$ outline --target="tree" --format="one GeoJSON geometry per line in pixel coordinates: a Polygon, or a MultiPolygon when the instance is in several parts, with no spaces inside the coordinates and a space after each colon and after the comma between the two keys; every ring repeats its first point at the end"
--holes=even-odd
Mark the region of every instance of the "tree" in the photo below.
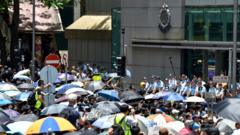
{"type": "MultiPolygon", "coordinates": [[[[18,35],[19,17],[19,2],[22,0],[1,0],[0,5],[0,16],[2,16],[6,14],[8,14],[8,9],[12,4],[13,6],[13,11],[12,24],[10,25],[11,31],[11,42],[10,49],[11,63],[15,63],[14,60],[14,49],[15,47],[18,43],[18,35]]],[[[65,8],[63,7],[71,1],[72,0],[41,0],[45,5],[49,7],[60,8],[65,8]]],[[[5,43],[4,46],[0,49],[5,48],[6,48],[5,43]]],[[[0,53],[4,55],[6,53],[0,53]]],[[[5,51],[7,50],[2,50],[2,52],[5,51]]],[[[5,20],[6,22],[10,20],[5,20]]],[[[1,39],[0,37],[0,43],[1,41],[2,37],[1,39]]],[[[7,57],[2,57],[5,58],[7,57]]],[[[32,0],[28,0],[30,1],[32,0]]]]}

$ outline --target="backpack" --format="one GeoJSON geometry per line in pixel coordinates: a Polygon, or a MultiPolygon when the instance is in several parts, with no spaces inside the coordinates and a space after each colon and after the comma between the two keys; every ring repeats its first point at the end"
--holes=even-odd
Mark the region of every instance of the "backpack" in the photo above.
{"type": "Polygon", "coordinates": [[[119,122],[117,125],[116,120],[116,116],[114,120],[114,125],[112,126],[113,130],[113,135],[124,135],[124,130],[121,125],[121,124],[124,120],[126,116],[124,116],[119,122]]]}
{"type": "Polygon", "coordinates": [[[28,97],[27,102],[31,107],[35,105],[37,101],[35,97],[35,92],[32,92],[28,97]]]}

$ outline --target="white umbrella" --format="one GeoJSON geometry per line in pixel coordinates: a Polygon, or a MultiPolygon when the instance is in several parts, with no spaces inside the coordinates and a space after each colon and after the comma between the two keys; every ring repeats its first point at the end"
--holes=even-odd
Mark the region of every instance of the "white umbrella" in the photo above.
{"type": "Polygon", "coordinates": [[[22,70],[16,73],[14,76],[19,76],[23,75],[30,74],[30,69],[26,69],[22,70]]]}
{"type": "Polygon", "coordinates": [[[112,78],[115,78],[120,77],[120,75],[119,77],[117,73],[109,73],[108,76],[112,78]]]}
{"type": "Polygon", "coordinates": [[[13,79],[27,80],[31,80],[31,78],[27,76],[23,75],[16,75],[18,76],[14,75],[13,79]]]}
{"type": "Polygon", "coordinates": [[[27,130],[33,123],[34,122],[24,121],[20,121],[12,123],[11,123],[6,126],[10,129],[11,132],[17,133],[17,132],[22,134],[26,134],[27,130]]]}
{"type": "Polygon", "coordinates": [[[180,132],[185,126],[183,122],[179,121],[171,121],[173,122],[168,122],[165,126],[168,128],[170,128],[178,132],[180,132]]]}
{"type": "Polygon", "coordinates": [[[8,91],[4,91],[3,93],[11,97],[14,97],[20,94],[21,94],[21,92],[16,90],[10,90],[8,91]]]}
{"type": "Polygon", "coordinates": [[[79,87],[83,87],[84,85],[84,83],[79,81],[77,82],[71,82],[71,84],[78,85],[79,87]]]}
{"type": "Polygon", "coordinates": [[[80,88],[72,88],[68,89],[65,93],[66,95],[76,92],[83,92],[83,93],[88,91],[84,90],[86,89],[80,88]]]}
{"type": "Polygon", "coordinates": [[[17,87],[12,84],[8,83],[0,83],[0,91],[2,92],[6,91],[10,91],[14,90],[19,91],[17,87]]]}
{"type": "Polygon", "coordinates": [[[206,102],[204,98],[199,97],[195,96],[191,96],[193,97],[187,97],[185,101],[184,99],[184,102],[192,102],[197,103],[195,102],[204,103],[206,102]]]}

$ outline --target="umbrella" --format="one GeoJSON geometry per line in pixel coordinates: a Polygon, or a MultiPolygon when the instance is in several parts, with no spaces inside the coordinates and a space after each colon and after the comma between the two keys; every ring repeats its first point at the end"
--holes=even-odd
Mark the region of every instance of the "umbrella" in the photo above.
{"type": "Polygon", "coordinates": [[[30,77],[23,75],[16,75],[18,76],[14,75],[13,79],[25,80],[29,80],[30,82],[31,78],[30,77]]]}
{"type": "Polygon", "coordinates": [[[9,90],[4,92],[2,92],[11,97],[12,97],[16,96],[20,94],[21,94],[21,92],[17,90],[9,90]]]}
{"type": "Polygon", "coordinates": [[[30,91],[26,92],[23,92],[13,98],[16,100],[19,101],[27,101],[28,99],[28,98],[32,92],[30,91]]]}
{"type": "Polygon", "coordinates": [[[115,78],[121,77],[120,76],[119,77],[117,73],[110,73],[109,72],[108,77],[115,78]]]}
{"type": "Polygon", "coordinates": [[[225,134],[230,134],[236,129],[235,126],[235,122],[231,120],[227,119],[223,119],[221,120],[217,123],[216,128],[219,128],[217,129],[221,132],[227,133],[225,134]]]}
{"type": "Polygon", "coordinates": [[[144,98],[140,95],[139,95],[136,93],[132,91],[124,91],[124,92],[120,94],[121,100],[127,103],[137,102],[143,100],[144,98]]]}
{"type": "Polygon", "coordinates": [[[0,106],[9,105],[7,104],[12,104],[12,101],[7,99],[0,99],[0,106]]]}
{"type": "Polygon", "coordinates": [[[34,88],[33,84],[25,83],[21,84],[16,87],[21,90],[33,90],[34,88]]]}
{"type": "Polygon", "coordinates": [[[118,106],[115,102],[107,101],[101,101],[103,102],[99,102],[94,105],[93,108],[97,108],[96,109],[108,112],[111,114],[118,113],[120,112],[120,110],[118,106]]]}
{"type": "Polygon", "coordinates": [[[192,135],[192,131],[188,128],[184,128],[179,131],[180,135],[192,135]]]}
{"type": "Polygon", "coordinates": [[[98,95],[103,97],[108,100],[113,101],[119,101],[119,99],[118,92],[115,90],[102,90],[98,92],[98,95]]]}
{"type": "Polygon", "coordinates": [[[68,106],[61,104],[55,104],[51,105],[47,107],[46,107],[41,111],[41,115],[45,115],[60,114],[65,108],[69,107],[68,106]]]}
{"type": "Polygon", "coordinates": [[[85,89],[78,87],[80,88],[75,87],[73,88],[71,88],[66,91],[65,94],[68,94],[66,95],[76,92],[82,93],[82,95],[87,95],[88,93],[85,89]]]}
{"type": "Polygon", "coordinates": [[[140,115],[136,115],[135,117],[137,120],[138,125],[141,131],[145,133],[146,134],[148,134],[152,128],[153,129],[156,125],[157,127],[157,123],[155,123],[155,122],[144,117],[140,115]]]}
{"type": "Polygon", "coordinates": [[[173,93],[163,99],[167,100],[165,101],[183,101],[184,99],[185,98],[181,95],[177,93],[173,93]]]}
{"type": "Polygon", "coordinates": [[[17,118],[20,114],[16,111],[11,109],[6,109],[8,110],[4,110],[5,113],[9,115],[11,119],[17,118]]]}
{"type": "Polygon", "coordinates": [[[66,81],[66,76],[68,81],[73,80],[75,79],[74,75],[67,74],[67,76],[66,73],[61,73],[59,74],[58,75],[58,79],[62,81],[66,81]]]}
{"type": "Polygon", "coordinates": [[[199,97],[195,96],[191,96],[193,97],[187,97],[185,101],[184,99],[184,102],[190,102],[197,103],[195,102],[204,103],[206,102],[204,98],[199,97]]]}
{"type": "Polygon", "coordinates": [[[79,81],[77,82],[71,82],[71,84],[78,85],[79,87],[83,87],[84,85],[84,83],[79,81]]]}
{"type": "Polygon", "coordinates": [[[220,116],[224,118],[229,119],[233,121],[240,121],[240,111],[233,111],[236,110],[238,107],[239,109],[240,99],[238,98],[228,98],[214,105],[213,106],[213,111],[219,115],[220,116]]]}
{"type": "Polygon", "coordinates": [[[68,89],[73,88],[81,88],[77,85],[73,84],[65,84],[61,86],[57,88],[56,87],[57,94],[64,94],[68,89]]]}
{"type": "Polygon", "coordinates": [[[160,92],[159,92],[155,94],[150,94],[145,96],[145,99],[158,99],[164,97],[165,97],[171,94],[173,92],[162,91],[160,92]]]}
{"type": "Polygon", "coordinates": [[[15,133],[20,133],[24,135],[24,133],[25,135],[27,130],[33,123],[34,122],[24,121],[19,121],[17,122],[11,123],[7,125],[7,128],[9,128],[9,130],[15,133]]]}
{"type": "Polygon", "coordinates": [[[12,84],[8,83],[0,83],[0,91],[2,92],[7,91],[9,91],[12,90],[10,91],[14,90],[18,91],[17,87],[12,84]]]}
{"type": "Polygon", "coordinates": [[[27,133],[28,134],[36,134],[45,133],[58,132],[71,131],[75,131],[76,129],[69,121],[63,118],[59,117],[45,117],[47,118],[43,118],[36,121],[28,128],[27,133]]]}
{"type": "Polygon", "coordinates": [[[179,121],[171,121],[173,122],[169,122],[165,125],[167,128],[171,128],[176,131],[179,132],[184,128],[185,128],[185,126],[183,122],[179,121]]]}
{"type": "Polygon", "coordinates": [[[25,69],[23,70],[22,70],[16,73],[14,76],[18,76],[30,74],[30,69],[25,69]]]}
{"type": "Polygon", "coordinates": [[[11,97],[10,97],[4,93],[0,93],[0,100],[7,99],[7,100],[11,100],[11,97]]]}
{"type": "Polygon", "coordinates": [[[5,113],[4,110],[0,109],[0,125],[3,125],[11,121],[11,120],[8,114],[5,113]]]}
{"type": "Polygon", "coordinates": [[[18,121],[28,121],[33,122],[37,120],[38,120],[38,116],[34,114],[24,114],[26,115],[21,115],[15,119],[13,120],[18,121]]]}
{"type": "Polygon", "coordinates": [[[114,123],[114,118],[115,120],[116,115],[107,115],[109,116],[104,116],[97,119],[92,125],[98,128],[103,129],[107,129],[111,127],[114,123]]]}
{"type": "Polygon", "coordinates": [[[3,133],[7,132],[5,130],[1,125],[0,128],[0,134],[3,133]]]}
{"type": "Polygon", "coordinates": [[[100,90],[101,89],[106,85],[101,81],[94,81],[90,82],[87,86],[86,89],[95,91],[96,90],[100,90]]]}
{"type": "Polygon", "coordinates": [[[176,120],[171,116],[164,114],[154,114],[149,116],[148,115],[148,119],[149,119],[157,123],[158,126],[163,126],[167,124],[165,123],[171,122],[176,120]]]}

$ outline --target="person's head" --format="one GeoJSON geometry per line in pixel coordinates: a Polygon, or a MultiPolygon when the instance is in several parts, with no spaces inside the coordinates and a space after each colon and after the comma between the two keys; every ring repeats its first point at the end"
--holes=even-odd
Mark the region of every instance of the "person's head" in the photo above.
{"type": "Polygon", "coordinates": [[[161,128],[159,131],[159,135],[169,135],[168,129],[166,128],[161,128]]]}
{"type": "Polygon", "coordinates": [[[122,113],[123,113],[127,115],[131,112],[130,111],[129,106],[125,104],[124,103],[121,107],[121,109],[120,109],[122,113]]]}
{"type": "Polygon", "coordinates": [[[236,129],[240,129],[240,122],[237,122],[235,125],[236,129]]]}
{"type": "Polygon", "coordinates": [[[75,105],[77,102],[77,95],[72,93],[73,94],[69,94],[68,97],[69,105],[75,105]]]}
{"type": "Polygon", "coordinates": [[[39,80],[38,83],[38,85],[39,87],[44,86],[44,81],[43,80],[39,80]]]}

